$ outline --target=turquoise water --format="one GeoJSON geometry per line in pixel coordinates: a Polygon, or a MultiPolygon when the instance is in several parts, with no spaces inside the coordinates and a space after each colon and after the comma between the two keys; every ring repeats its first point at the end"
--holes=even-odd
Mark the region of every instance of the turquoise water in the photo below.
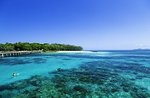
{"type": "Polygon", "coordinates": [[[18,57],[12,57],[0,58],[0,98],[150,98],[150,51],[93,51],[95,52],[89,51],[84,52],[68,52],[48,53],[29,55],[18,57]],[[14,72],[18,74],[16,77],[13,77],[12,74],[14,72]]]}

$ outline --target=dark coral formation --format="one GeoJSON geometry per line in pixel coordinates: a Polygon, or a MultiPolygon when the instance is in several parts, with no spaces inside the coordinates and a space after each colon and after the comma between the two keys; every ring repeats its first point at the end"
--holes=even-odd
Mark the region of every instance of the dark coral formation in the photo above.
{"type": "Polygon", "coordinates": [[[33,62],[27,59],[15,58],[3,58],[1,59],[0,60],[0,64],[5,65],[11,66],[23,64],[29,64],[33,62]]]}
{"type": "Polygon", "coordinates": [[[41,58],[33,58],[32,61],[37,64],[46,63],[47,59],[41,58]]]}
{"type": "Polygon", "coordinates": [[[28,58],[23,58],[25,57],[21,58],[1,58],[0,60],[0,64],[10,66],[20,65],[25,64],[31,64],[32,63],[39,64],[47,62],[47,59],[43,58],[32,58],[34,59],[28,58]]]}

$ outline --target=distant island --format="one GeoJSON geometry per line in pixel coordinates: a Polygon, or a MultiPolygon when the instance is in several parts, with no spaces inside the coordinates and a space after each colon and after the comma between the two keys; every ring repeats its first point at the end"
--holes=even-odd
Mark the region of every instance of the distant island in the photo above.
{"type": "Polygon", "coordinates": [[[150,49],[144,49],[141,48],[137,49],[133,49],[133,51],[150,51],[150,49]]]}
{"type": "Polygon", "coordinates": [[[43,50],[44,52],[49,51],[80,51],[84,49],[80,46],[62,44],[56,44],[58,43],[54,44],[44,43],[45,44],[38,43],[34,43],[22,42],[18,42],[16,43],[10,43],[0,44],[0,51],[28,51],[43,50]]]}

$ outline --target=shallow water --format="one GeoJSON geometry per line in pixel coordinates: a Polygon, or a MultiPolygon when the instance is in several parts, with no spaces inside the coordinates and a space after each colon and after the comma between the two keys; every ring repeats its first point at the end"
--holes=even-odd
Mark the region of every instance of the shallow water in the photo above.
{"type": "Polygon", "coordinates": [[[91,52],[73,52],[65,53],[67,52],[53,53],[47,53],[17,57],[9,57],[0,59],[0,98],[22,98],[20,97],[27,98],[150,98],[150,51],[98,51],[94,52],[90,51],[91,52]],[[13,72],[19,73],[19,75],[15,77],[11,77],[13,72]]]}

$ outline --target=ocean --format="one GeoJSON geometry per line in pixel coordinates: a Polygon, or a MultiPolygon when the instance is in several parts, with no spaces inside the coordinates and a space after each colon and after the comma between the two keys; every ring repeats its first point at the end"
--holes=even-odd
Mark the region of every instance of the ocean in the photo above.
{"type": "Polygon", "coordinates": [[[86,51],[78,52],[80,51],[74,52],[53,52],[38,54],[34,54],[15,57],[8,57],[0,58],[0,98],[150,98],[150,51],[146,50],[123,50],[117,51],[86,51]]]}

